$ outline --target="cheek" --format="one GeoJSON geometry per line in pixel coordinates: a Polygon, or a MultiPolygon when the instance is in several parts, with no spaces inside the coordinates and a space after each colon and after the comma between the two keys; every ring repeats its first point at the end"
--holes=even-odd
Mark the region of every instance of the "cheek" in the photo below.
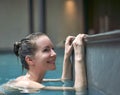
{"type": "Polygon", "coordinates": [[[38,62],[44,62],[49,58],[49,54],[44,54],[40,52],[39,51],[37,55],[36,53],[35,60],[38,62]]]}
{"type": "Polygon", "coordinates": [[[44,54],[40,52],[37,52],[36,56],[35,54],[35,64],[39,67],[43,67],[44,68],[48,67],[48,63],[47,62],[49,59],[50,58],[50,54],[44,54]]]}
{"type": "Polygon", "coordinates": [[[49,57],[45,55],[41,55],[43,56],[36,57],[36,64],[43,67],[44,65],[44,67],[47,66],[47,61],[49,57]]]}

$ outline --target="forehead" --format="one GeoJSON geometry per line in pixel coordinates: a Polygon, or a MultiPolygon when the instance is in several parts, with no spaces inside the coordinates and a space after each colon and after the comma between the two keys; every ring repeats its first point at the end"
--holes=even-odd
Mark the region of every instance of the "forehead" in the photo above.
{"type": "Polygon", "coordinates": [[[50,39],[49,37],[45,36],[41,36],[36,40],[36,44],[39,48],[43,48],[47,46],[53,46],[53,44],[50,39]]]}

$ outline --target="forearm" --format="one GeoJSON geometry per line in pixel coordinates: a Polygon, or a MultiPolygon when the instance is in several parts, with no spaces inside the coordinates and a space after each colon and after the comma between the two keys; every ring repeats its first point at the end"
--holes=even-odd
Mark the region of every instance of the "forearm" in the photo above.
{"type": "Polygon", "coordinates": [[[76,61],[75,64],[75,85],[73,85],[77,88],[81,88],[82,89],[86,88],[87,83],[86,80],[86,74],[84,62],[83,60],[79,61],[76,61]]]}
{"type": "Polygon", "coordinates": [[[72,75],[70,74],[72,74],[72,70],[70,69],[72,69],[72,65],[71,62],[70,57],[69,57],[65,55],[64,57],[63,64],[62,77],[61,76],[62,80],[72,79],[72,75]]]}
{"type": "Polygon", "coordinates": [[[86,73],[84,59],[84,50],[82,46],[81,46],[78,51],[78,48],[76,52],[75,50],[75,82],[74,87],[82,90],[83,89],[85,89],[87,84],[86,79],[86,73]]]}

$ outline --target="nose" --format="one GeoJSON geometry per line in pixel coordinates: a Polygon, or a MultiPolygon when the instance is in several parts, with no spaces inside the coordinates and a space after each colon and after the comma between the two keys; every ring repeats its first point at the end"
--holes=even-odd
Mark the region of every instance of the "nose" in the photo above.
{"type": "Polygon", "coordinates": [[[52,49],[51,50],[51,56],[56,56],[56,52],[52,49]]]}

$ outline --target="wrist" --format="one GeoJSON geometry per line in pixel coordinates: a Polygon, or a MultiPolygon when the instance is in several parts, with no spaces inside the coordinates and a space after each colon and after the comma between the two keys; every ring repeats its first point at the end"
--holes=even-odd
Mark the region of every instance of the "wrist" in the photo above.
{"type": "Polygon", "coordinates": [[[64,59],[68,60],[69,58],[70,60],[70,54],[65,53],[64,55],[64,59]]]}

